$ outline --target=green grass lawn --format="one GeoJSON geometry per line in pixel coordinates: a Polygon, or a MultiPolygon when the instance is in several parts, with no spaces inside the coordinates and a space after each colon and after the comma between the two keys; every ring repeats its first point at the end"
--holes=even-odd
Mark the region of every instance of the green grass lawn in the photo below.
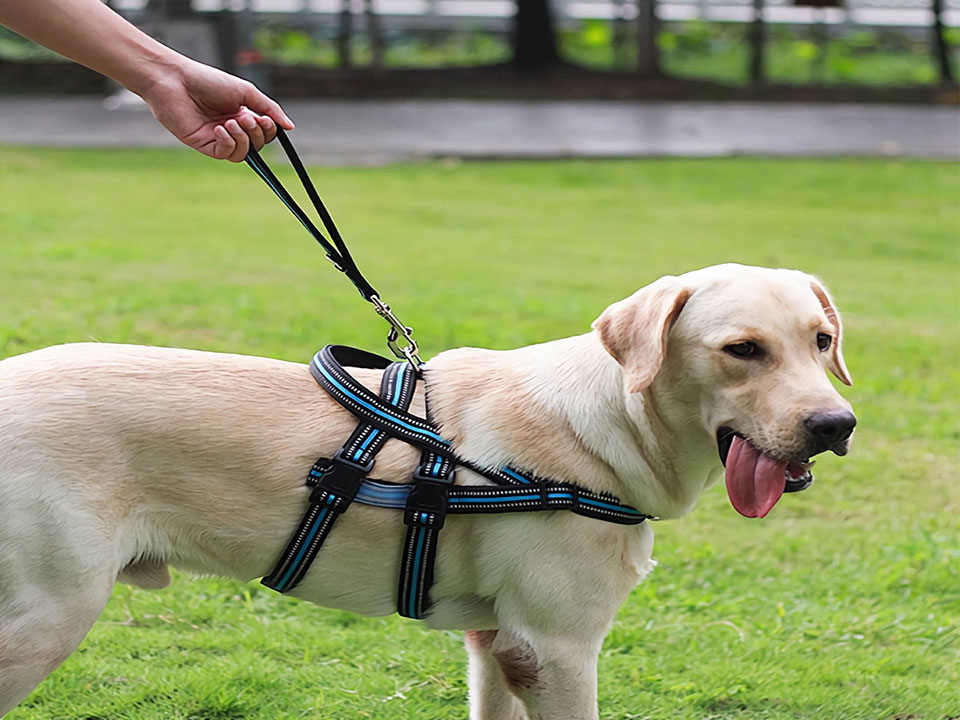
{"type": "MultiPolygon", "coordinates": [[[[784,499],[765,521],[746,521],[730,507],[722,487],[713,487],[688,518],[656,525],[658,568],[622,608],[600,659],[600,716],[608,720],[688,718],[934,720],[960,715],[960,514],[958,400],[960,356],[960,179],[956,165],[885,160],[762,160],[740,159],[478,164],[432,163],[373,169],[319,169],[313,174],[364,270],[416,331],[427,355],[461,344],[506,348],[582,332],[605,306],[661,275],[724,261],[803,268],[824,278],[846,316],[846,356],[857,385],[846,391],[861,421],[851,456],[821,458],[813,489],[784,499]]],[[[94,339],[250,353],[304,361],[328,341],[381,350],[384,327],[265,187],[244,167],[212,162],[190,152],[9,150],[0,148],[0,358],[56,343],[94,339]]],[[[465,660],[460,633],[428,631],[399,618],[367,619],[283,598],[257,585],[177,575],[171,588],[157,592],[118,586],[106,612],[81,647],[9,720],[276,720],[280,718],[466,718],[465,660]]]]}

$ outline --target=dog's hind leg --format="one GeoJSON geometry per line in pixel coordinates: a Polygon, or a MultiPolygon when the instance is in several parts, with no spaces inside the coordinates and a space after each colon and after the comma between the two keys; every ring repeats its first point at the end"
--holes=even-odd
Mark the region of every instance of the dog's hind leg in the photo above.
{"type": "Polygon", "coordinates": [[[0,496],[5,502],[5,515],[0,521],[0,717],[18,704],[79,645],[107,603],[116,576],[118,563],[114,560],[116,543],[100,518],[84,508],[67,489],[51,487],[44,479],[54,474],[35,475],[5,476],[0,465],[0,496]]]}
{"type": "Polygon", "coordinates": [[[465,644],[468,652],[468,682],[471,720],[527,720],[527,716],[520,701],[513,693],[500,662],[494,654],[493,647],[497,634],[496,630],[467,632],[465,644]]]}
{"type": "Polygon", "coordinates": [[[55,588],[44,581],[19,583],[19,592],[7,586],[0,590],[0,718],[28,696],[38,684],[67,658],[80,643],[96,620],[108,600],[111,586],[108,578],[104,577],[97,581],[86,578],[83,585],[66,584],[55,588]]]}

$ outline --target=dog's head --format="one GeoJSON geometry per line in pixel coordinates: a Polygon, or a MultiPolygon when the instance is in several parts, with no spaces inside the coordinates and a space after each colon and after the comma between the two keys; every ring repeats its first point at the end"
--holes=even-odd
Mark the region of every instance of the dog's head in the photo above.
{"type": "Polygon", "coordinates": [[[812,481],[810,458],[829,449],[840,456],[847,453],[856,421],[849,403],[837,393],[824,372],[829,369],[843,384],[853,384],[843,360],[841,321],[825,288],[816,278],[798,271],[769,269],[729,264],[707,268],[676,277],[665,277],[606,309],[593,325],[602,343],[622,367],[625,393],[645,392],[661,411],[702,426],[703,434],[716,441],[721,461],[725,464],[728,495],[736,510],[747,517],[764,517],[785,492],[805,489],[812,481]]]}

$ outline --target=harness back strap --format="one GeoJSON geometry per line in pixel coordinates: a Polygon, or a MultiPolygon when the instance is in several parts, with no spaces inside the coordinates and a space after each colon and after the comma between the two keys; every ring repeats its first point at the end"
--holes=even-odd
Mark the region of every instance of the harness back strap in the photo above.
{"type": "Polygon", "coordinates": [[[426,420],[409,413],[404,409],[392,406],[357,382],[344,370],[344,366],[379,369],[386,367],[390,362],[384,358],[358,349],[328,345],[316,355],[310,366],[310,371],[318,383],[335,399],[348,410],[372,425],[424,450],[430,450],[441,454],[450,453],[450,442],[442,437],[437,428],[426,420]]]}

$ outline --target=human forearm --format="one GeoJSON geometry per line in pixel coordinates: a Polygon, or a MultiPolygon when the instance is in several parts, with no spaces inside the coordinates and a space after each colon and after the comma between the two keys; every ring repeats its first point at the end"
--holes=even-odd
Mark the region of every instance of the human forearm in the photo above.
{"type": "Polygon", "coordinates": [[[149,37],[97,0],[0,0],[0,24],[75,61],[111,78],[141,96],[159,121],[180,141],[204,154],[237,162],[243,160],[250,148],[258,150],[276,135],[277,125],[289,130],[294,126],[278,104],[247,81],[185,57],[149,37]]]}
{"type": "Polygon", "coordinates": [[[98,0],[0,0],[0,24],[75,61],[111,78],[138,94],[142,94],[162,76],[180,67],[184,58],[137,29],[98,0]]]}

